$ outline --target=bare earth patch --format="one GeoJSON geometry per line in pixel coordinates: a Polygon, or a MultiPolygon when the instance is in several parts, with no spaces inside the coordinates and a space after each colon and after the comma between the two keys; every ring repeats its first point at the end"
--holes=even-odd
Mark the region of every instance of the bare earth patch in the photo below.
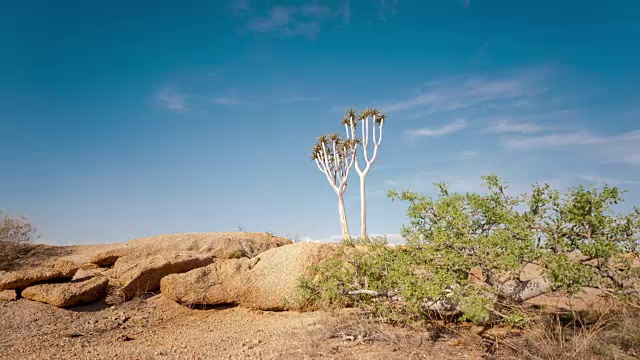
{"type": "Polygon", "coordinates": [[[3,359],[244,359],[425,359],[479,359],[481,354],[478,349],[450,336],[436,337],[426,331],[405,330],[382,324],[360,322],[350,309],[331,314],[326,312],[264,312],[235,307],[208,309],[186,308],[157,295],[147,299],[138,299],[112,307],[96,304],[64,309],[23,299],[16,301],[0,303],[0,353],[3,359]]]}

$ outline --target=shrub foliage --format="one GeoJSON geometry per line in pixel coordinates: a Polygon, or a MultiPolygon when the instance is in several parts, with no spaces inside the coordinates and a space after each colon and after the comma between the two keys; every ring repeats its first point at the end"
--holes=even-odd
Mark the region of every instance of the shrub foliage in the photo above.
{"type": "Polygon", "coordinates": [[[36,229],[25,216],[11,216],[0,211],[0,241],[7,241],[11,243],[20,244],[31,243],[38,239],[38,235],[36,229]]]}
{"type": "Polygon", "coordinates": [[[506,183],[495,175],[483,176],[486,191],[479,193],[454,193],[443,183],[436,183],[437,196],[433,198],[410,191],[388,191],[389,198],[408,203],[407,215],[409,222],[401,229],[407,245],[390,247],[384,239],[360,239],[359,244],[349,243],[332,260],[320,266],[316,281],[305,280],[302,287],[308,299],[327,304],[358,304],[390,320],[404,320],[435,316],[457,316],[461,319],[483,322],[499,319],[515,326],[523,326],[527,320],[520,306],[528,299],[555,290],[576,292],[586,287],[598,288],[610,295],[628,302],[638,302],[640,273],[637,264],[639,258],[640,209],[624,214],[615,213],[612,207],[622,201],[622,192],[614,187],[572,187],[565,195],[546,185],[534,184],[530,193],[514,196],[508,194],[506,183]]]}

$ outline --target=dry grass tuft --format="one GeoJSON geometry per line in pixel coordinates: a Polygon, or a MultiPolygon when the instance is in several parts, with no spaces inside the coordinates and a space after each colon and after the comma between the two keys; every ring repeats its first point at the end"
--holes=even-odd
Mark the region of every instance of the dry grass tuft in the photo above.
{"type": "Polygon", "coordinates": [[[452,346],[461,352],[470,354],[479,353],[479,349],[474,342],[459,334],[453,329],[434,322],[416,324],[404,326],[398,326],[365,317],[361,312],[355,311],[347,313],[338,310],[334,316],[330,316],[305,334],[307,347],[302,351],[306,358],[381,358],[383,353],[385,358],[389,358],[389,354],[393,354],[392,359],[424,359],[439,358],[442,354],[450,351],[452,346]]]}
{"type": "Polygon", "coordinates": [[[502,359],[552,360],[559,359],[579,360],[594,359],[635,359],[640,358],[640,313],[637,309],[622,306],[618,303],[611,302],[582,312],[577,312],[549,314],[541,314],[531,327],[524,331],[518,336],[507,339],[497,346],[496,357],[502,359]]]}

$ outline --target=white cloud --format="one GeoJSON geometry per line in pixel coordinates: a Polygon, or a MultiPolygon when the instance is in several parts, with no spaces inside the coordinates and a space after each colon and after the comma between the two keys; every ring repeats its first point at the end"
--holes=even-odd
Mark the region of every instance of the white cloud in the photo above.
{"type": "MultiPolygon", "coordinates": [[[[406,241],[400,234],[396,233],[391,233],[387,234],[369,234],[368,237],[373,238],[386,237],[387,241],[390,245],[401,244],[405,243],[406,241]]],[[[304,241],[315,242],[341,242],[343,239],[342,235],[333,235],[328,237],[315,240],[308,239],[304,241]]],[[[352,238],[358,235],[352,234],[352,238]]]]}
{"type": "Polygon", "coordinates": [[[608,177],[604,177],[595,175],[582,175],[578,177],[582,180],[588,181],[593,183],[602,184],[615,185],[636,184],[640,184],[640,181],[632,180],[628,180],[608,177]]]}
{"type": "Polygon", "coordinates": [[[596,135],[586,131],[582,131],[570,133],[554,133],[545,135],[527,136],[520,136],[513,138],[508,138],[503,141],[502,145],[508,149],[515,150],[538,150],[555,149],[563,147],[580,146],[587,146],[586,150],[591,151],[594,155],[606,158],[608,162],[619,162],[634,165],[640,165],[640,130],[634,130],[618,135],[596,135]]]}
{"type": "Polygon", "coordinates": [[[264,16],[256,15],[251,7],[246,4],[242,5],[242,13],[247,17],[246,22],[247,28],[257,34],[273,33],[283,37],[292,37],[301,36],[311,38],[315,38],[322,28],[323,24],[341,17],[343,24],[347,24],[350,19],[350,14],[349,1],[343,3],[335,9],[328,6],[313,4],[307,4],[299,6],[289,6],[277,5],[269,9],[268,13],[264,16]]]}
{"type": "Polygon", "coordinates": [[[424,93],[426,94],[421,94],[413,98],[405,100],[389,105],[384,108],[387,112],[399,111],[413,108],[424,105],[431,105],[448,100],[443,94],[433,93],[424,93]]]}
{"type": "Polygon", "coordinates": [[[273,98],[272,102],[279,104],[291,104],[303,102],[307,102],[320,100],[320,97],[311,96],[289,95],[285,95],[281,96],[278,96],[273,98]]]}
{"type": "Polygon", "coordinates": [[[398,1],[396,0],[379,0],[378,8],[379,18],[384,21],[385,21],[389,18],[393,17],[396,14],[397,10],[397,5],[398,1]]]}
{"type": "Polygon", "coordinates": [[[159,102],[161,106],[177,112],[183,112],[188,110],[188,107],[186,103],[186,96],[180,93],[174,91],[170,89],[166,89],[158,93],[156,97],[159,102]]]}
{"type": "Polygon", "coordinates": [[[495,122],[489,127],[489,132],[500,133],[524,133],[522,134],[539,132],[550,129],[531,123],[522,122],[520,123],[513,122],[506,120],[495,122]]]}
{"type": "Polygon", "coordinates": [[[534,149],[581,145],[591,145],[600,143],[605,140],[601,137],[597,136],[585,131],[569,133],[555,133],[546,135],[526,137],[522,136],[508,139],[502,143],[507,148],[517,150],[534,150],[534,149]]]}
{"type": "Polygon", "coordinates": [[[458,132],[468,127],[466,120],[462,119],[455,120],[455,121],[440,128],[432,129],[434,128],[423,128],[410,130],[409,134],[414,137],[438,137],[458,132]]]}
{"type": "Polygon", "coordinates": [[[519,104],[527,103],[528,99],[542,94],[548,90],[549,86],[544,83],[551,72],[549,68],[533,68],[511,74],[507,76],[475,76],[469,75],[457,76],[429,82],[421,86],[418,90],[418,94],[408,99],[398,101],[383,107],[385,112],[394,112],[410,110],[421,110],[417,116],[441,112],[474,107],[484,104],[509,101],[519,104]]]}
{"type": "Polygon", "coordinates": [[[622,157],[622,161],[626,163],[636,165],[640,165],[640,151],[640,150],[635,149],[639,152],[625,155],[622,157]]]}

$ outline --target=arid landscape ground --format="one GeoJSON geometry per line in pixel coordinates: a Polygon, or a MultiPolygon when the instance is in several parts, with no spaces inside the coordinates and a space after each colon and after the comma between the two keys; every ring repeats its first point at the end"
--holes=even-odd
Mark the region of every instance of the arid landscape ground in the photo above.
{"type": "MultiPolygon", "coordinates": [[[[26,245],[3,248],[0,276],[0,290],[22,281],[15,291],[16,299],[0,300],[0,359],[459,359],[506,358],[507,354],[496,353],[496,344],[505,339],[519,335],[520,331],[504,327],[485,328],[468,323],[451,324],[435,321],[407,326],[397,326],[370,319],[361,311],[353,308],[299,312],[277,299],[295,286],[299,274],[313,257],[306,255],[328,246],[308,243],[290,244],[289,240],[257,234],[209,233],[205,234],[183,234],[137,239],[126,244],[109,244],[86,246],[66,246],[26,245]],[[108,291],[91,300],[86,297],[91,291],[79,297],[69,293],[80,290],[69,286],[86,280],[76,279],[79,273],[83,277],[109,279],[108,291]],[[62,277],[45,280],[34,280],[59,262],[76,264],[74,280],[62,277]],[[205,267],[198,263],[192,271],[182,267],[194,258],[200,259],[205,254],[216,254],[213,264],[205,267]],[[202,291],[207,302],[216,304],[181,304],[173,300],[190,298],[202,291]],[[146,291],[128,297],[117,289],[132,289],[131,284],[144,284],[146,291]],[[46,289],[47,287],[61,291],[36,291],[38,301],[27,300],[28,289],[46,289]],[[61,299],[79,303],[62,307],[51,305],[61,299]],[[202,270],[214,267],[218,272],[213,281],[209,272],[202,274],[202,270]],[[246,289],[230,280],[236,277],[247,283],[246,289]],[[171,282],[160,281],[161,276],[174,277],[171,282]],[[170,293],[160,293],[158,282],[170,293]],[[239,249],[247,256],[236,259],[239,249]],[[182,288],[175,282],[187,281],[182,288]],[[217,280],[229,284],[221,287],[217,280]],[[36,285],[23,285],[26,280],[36,285]]],[[[551,308],[557,307],[576,311],[586,309],[599,300],[599,292],[590,290],[571,299],[559,294],[539,297],[533,302],[551,308]]],[[[15,290],[3,290],[10,295],[15,290]]]]}
{"type": "Polygon", "coordinates": [[[276,312],[249,310],[239,307],[192,309],[181,306],[158,295],[145,299],[138,299],[112,307],[95,304],[68,309],[64,309],[23,299],[0,305],[0,352],[2,359],[261,359],[395,359],[426,358],[473,359],[480,358],[482,353],[475,345],[457,340],[455,336],[446,336],[436,339],[432,333],[379,325],[366,326],[349,310],[333,313],[321,312],[276,312]]]}
{"type": "MultiPolygon", "coordinates": [[[[222,359],[337,358],[349,359],[438,358],[445,357],[455,359],[480,358],[481,350],[471,343],[466,344],[457,340],[455,334],[444,335],[441,330],[406,329],[369,321],[353,309],[305,312],[291,311],[262,311],[229,304],[214,306],[198,305],[184,306],[166,298],[156,290],[140,294],[128,302],[116,301],[108,298],[64,308],[22,298],[0,302],[0,359],[222,359]]],[[[63,246],[27,245],[3,249],[0,277],[43,267],[61,261],[69,261],[76,264],[86,264],[99,254],[112,254],[122,248],[125,244],[104,244],[87,246],[63,246]]],[[[173,246],[174,237],[154,238],[152,251],[143,250],[144,255],[175,252],[181,247],[188,247],[195,252],[216,251],[220,254],[220,247],[204,245],[206,241],[181,238],[181,246],[173,246]]],[[[223,234],[217,234],[206,240],[225,238],[223,234]]],[[[65,285],[61,280],[50,280],[53,285],[65,285]]]]}

